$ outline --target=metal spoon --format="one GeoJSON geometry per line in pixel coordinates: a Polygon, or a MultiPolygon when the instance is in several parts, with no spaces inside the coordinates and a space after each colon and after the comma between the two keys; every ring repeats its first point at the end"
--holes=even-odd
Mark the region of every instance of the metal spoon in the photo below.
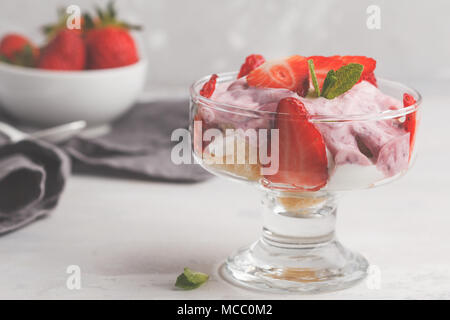
{"type": "Polygon", "coordinates": [[[25,133],[6,123],[0,121],[0,132],[7,136],[12,142],[17,142],[31,137],[32,138],[44,140],[48,142],[55,143],[59,143],[67,140],[76,134],[82,131],[86,126],[86,121],[76,121],[73,122],[50,128],[34,132],[35,133],[25,133]]]}

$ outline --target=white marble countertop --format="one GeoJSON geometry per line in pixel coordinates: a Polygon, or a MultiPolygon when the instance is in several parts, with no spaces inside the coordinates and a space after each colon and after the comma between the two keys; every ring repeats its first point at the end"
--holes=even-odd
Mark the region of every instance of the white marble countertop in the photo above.
{"type": "Polygon", "coordinates": [[[415,166],[407,176],[392,184],[375,189],[349,193],[342,198],[338,213],[337,235],[345,245],[365,255],[380,271],[380,286],[370,286],[365,282],[344,291],[318,295],[270,295],[231,286],[217,274],[217,267],[232,251],[253,241],[259,236],[261,224],[258,191],[249,186],[216,178],[204,183],[194,185],[161,183],[76,175],[72,176],[58,207],[51,216],[36,222],[23,229],[0,238],[0,299],[18,298],[95,299],[111,298],[128,299],[314,299],[322,298],[337,299],[355,298],[359,299],[450,298],[450,220],[448,160],[450,156],[450,125],[450,98],[428,98],[426,102],[426,110],[419,138],[420,155],[415,166]],[[204,287],[188,292],[174,290],[173,283],[185,266],[211,274],[211,279],[204,287]],[[69,265],[78,265],[81,269],[81,290],[69,290],[66,286],[67,275],[66,270],[69,265]]]}

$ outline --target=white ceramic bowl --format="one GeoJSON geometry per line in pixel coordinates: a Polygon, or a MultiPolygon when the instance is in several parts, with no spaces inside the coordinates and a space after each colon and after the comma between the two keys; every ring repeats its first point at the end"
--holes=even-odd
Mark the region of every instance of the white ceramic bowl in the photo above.
{"type": "Polygon", "coordinates": [[[78,120],[84,120],[90,125],[102,125],[110,122],[126,112],[136,101],[143,88],[146,78],[147,62],[144,58],[135,64],[129,66],[111,69],[78,71],[54,71],[26,68],[0,63],[0,108],[4,109],[8,114],[17,119],[29,123],[44,126],[56,125],[78,120]]]}

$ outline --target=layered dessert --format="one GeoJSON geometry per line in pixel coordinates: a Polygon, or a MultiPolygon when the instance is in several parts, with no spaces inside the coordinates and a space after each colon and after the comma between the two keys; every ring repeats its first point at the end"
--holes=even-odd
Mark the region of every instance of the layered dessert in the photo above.
{"type": "Polygon", "coordinates": [[[379,89],[375,75],[376,61],[371,58],[360,56],[305,57],[297,55],[267,62],[260,54],[247,57],[236,78],[222,80],[213,74],[198,92],[203,98],[195,102],[193,119],[202,124],[194,133],[203,137],[194,137],[195,156],[210,170],[257,182],[269,188],[305,192],[324,190],[343,190],[370,187],[406,172],[413,154],[416,123],[415,99],[406,92],[402,99],[385,94],[379,89]],[[252,154],[251,150],[259,150],[265,145],[272,157],[276,146],[276,170],[268,171],[269,164],[261,160],[261,153],[252,154]],[[223,134],[205,138],[204,133],[209,129],[219,129],[223,134]],[[247,129],[264,130],[268,135],[251,135],[247,129]],[[244,156],[239,155],[237,150],[245,150],[244,156]],[[277,143],[272,143],[275,137],[277,143]]]}

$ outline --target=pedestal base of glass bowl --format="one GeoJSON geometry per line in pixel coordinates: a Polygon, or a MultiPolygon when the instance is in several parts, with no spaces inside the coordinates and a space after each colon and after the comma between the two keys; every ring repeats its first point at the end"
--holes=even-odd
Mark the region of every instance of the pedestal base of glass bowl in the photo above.
{"type": "Polygon", "coordinates": [[[228,258],[221,271],[222,275],[231,282],[247,287],[271,291],[305,293],[316,293],[339,290],[350,287],[365,277],[367,273],[368,263],[365,258],[344,248],[336,239],[334,230],[336,217],[336,208],[333,195],[322,195],[318,197],[306,197],[302,195],[292,195],[267,193],[264,200],[267,209],[264,213],[264,227],[261,239],[250,246],[240,250],[228,258]]]}

